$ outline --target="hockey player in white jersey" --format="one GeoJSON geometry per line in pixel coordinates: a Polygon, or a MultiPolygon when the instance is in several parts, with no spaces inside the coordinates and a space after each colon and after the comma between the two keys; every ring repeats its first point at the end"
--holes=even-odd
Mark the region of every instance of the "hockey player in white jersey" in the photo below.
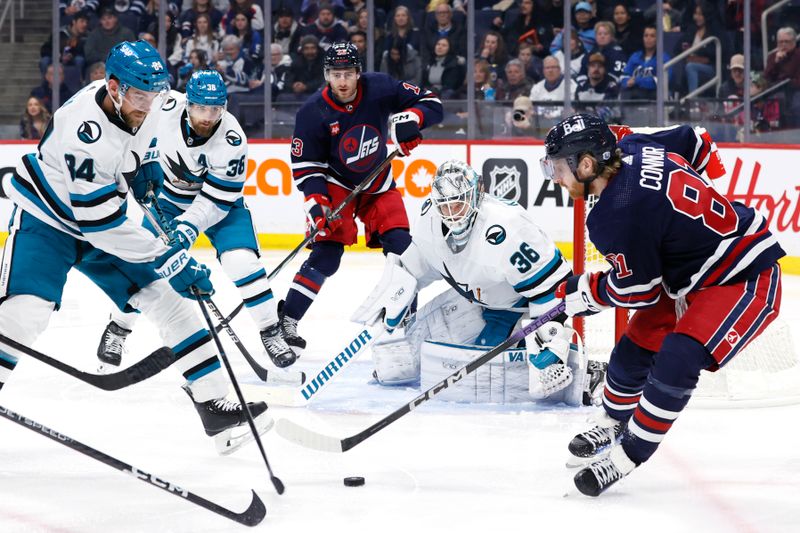
{"type": "MultiPolygon", "coordinates": [[[[483,193],[481,178],[468,164],[458,161],[447,161],[439,167],[432,182],[430,196],[423,205],[420,218],[415,225],[411,245],[400,257],[389,253],[383,279],[353,317],[356,322],[371,323],[381,316],[387,329],[398,328],[416,292],[436,280],[445,279],[451,288],[433,299],[413,316],[402,337],[376,343],[373,347],[376,380],[382,384],[412,383],[421,376],[423,388],[440,380],[457,368],[508,338],[520,320],[537,317],[555,305],[554,292],[559,283],[571,274],[571,269],[554,244],[537,226],[531,214],[520,206],[483,193]]],[[[593,363],[590,369],[582,348],[571,344],[572,330],[563,326],[564,316],[543,326],[527,339],[527,354],[515,370],[506,365],[499,376],[495,375],[482,385],[479,374],[475,384],[477,396],[485,395],[481,388],[501,386],[522,386],[528,399],[564,401],[573,405],[591,402],[591,388],[598,389],[603,377],[603,365],[593,363]]],[[[513,391],[489,390],[487,400],[492,401],[513,396],[513,391]]]]}
{"type": "MultiPolygon", "coordinates": [[[[48,324],[51,313],[60,306],[68,271],[74,268],[86,275],[120,307],[142,309],[159,328],[163,341],[175,351],[174,367],[186,377],[183,387],[195,404],[207,434],[216,438],[219,449],[227,443],[233,429],[247,424],[242,405],[227,401],[228,386],[208,331],[202,325],[190,292],[212,293],[208,269],[196,262],[179,243],[170,247],[125,214],[129,188],[137,201],[144,201],[149,190],[160,190],[164,178],[157,159],[156,119],[170,87],[165,67],[157,51],[144,41],[119,43],[110,51],[106,64],[106,80],[93,82],[68,101],[55,113],[35,153],[24,155],[13,176],[4,178],[1,189],[15,204],[3,256],[0,283],[0,333],[30,347],[48,324]]],[[[17,358],[0,350],[0,389],[17,365],[17,358]]],[[[271,423],[264,403],[249,404],[259,426],[265,430],[271,423]]]]}
{"type": "MultiPolygon", "coordinates": [[[[284,339],[278,320],[277,307],[266,272],[259,259],[259,247],[250,211],[245,204],[242,193],[246,177],[247,139],[236,119],[226,111],[227,89],[219,73],[212,70],[196,71],[187,82],[186,95],[172,90],[160,113],[158,140],[161,166],[165,174],[164,186],[158,200],[159,207],[170,227],[172,238],[188,250],[202,232],[206,233],[215,249],[224,271],[239,289],[245,305],[259,329],[262,342],[272,362],[282,368],[290,365],[296,358],[284,339]]],[[[120,366],[124,341],[133,327],[137,314],[118,310],[114,311],[98,346],[97,356],[105,364],[120,366]]]]}

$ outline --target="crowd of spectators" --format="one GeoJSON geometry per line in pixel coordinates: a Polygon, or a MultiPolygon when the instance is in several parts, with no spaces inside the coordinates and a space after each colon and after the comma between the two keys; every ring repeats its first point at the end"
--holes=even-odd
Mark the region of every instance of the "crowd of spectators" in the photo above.
{"type": "MultiPolygon", "coordinates": [[[[564,22],[563,0],[474,0],[476,12],[475,58],[467,57],[466,0],[375,0],[374,41],[374,68],[433,90],[449,101],[466,98],[467,84],[474,83],[477,100],[513,103],[513,109],[527,112],[526,123],[535,117],[558,119],[564,97],[564,75],[570,76],[571,97],[576,106],[619,120],[622,101],[655,100],[660,81],[656,69],[656,13],[651,2],[636,0],[598,0],[574,2],[572,11],[571,60],[567,66],[562,48],[564,22]],[[474,61],[474,79],[466,80],[467,61],[474,61]]],[[[180,91],[193,71],[204,67],[219,70],[228,86],[232,111],[261,101],[267,84],[275,102],[300,103],[323,85],[322,63],[325,50],[335,41],[350,40],[357,48],[366,67],[369,14],[364,0],[273,0],[271,43],[264,43],[265,18],[260,1],[248,0],[170,0],[165,16],[167,61],[174,87],[180,91]],[[264,62],[269,49],[270,79],[265,80],[264,62]]],[[[723,83],[703,89],[716,72],[716,51],[713,42],[692,51],[684,60],[667,70],[669,95],[740,98],[745,80],[741,59],[743,17],[741,0],[665,0],[664,19],[659,22],[665,30],[664,62],[712,36],[721,42],[723,83]]],[[[144,39],[155,45],[159,20],[156,0],[61,0],[60,63],[64,73],[59,97],[62,102],[86,83],[103,76],[98,72],[109,49],[121,40],[144,39]]],[[[754,49],[751,84],[767,88],[783,80],[790,80],[781,93],[776,117],[772,109],[767,123],[784,126],[800,125],[800,53],[796,52],[796,32],[788,25],[777,32],[777,49],[770,54],[766,65],[759,65],[760,49],[754,49]]],[[[41,47],[42,85],[31,92],[44,112],[51,112],[52,36],[41,47]]],[[[37,130],[29,102],[20,127],[25,136],[36,134],[37,130]]],[[[752,20],[758,19],[768,2],[753,0],[752,20]]],[[[755,44],[760,43],[760,28],[753,26],[755,44]]],[[[463,112],[452,114],[463,119],[463,112]]]]}

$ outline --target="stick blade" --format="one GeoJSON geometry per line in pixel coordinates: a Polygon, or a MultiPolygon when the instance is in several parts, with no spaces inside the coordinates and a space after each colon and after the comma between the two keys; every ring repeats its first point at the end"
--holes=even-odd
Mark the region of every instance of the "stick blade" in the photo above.
{"type": "Polygon", "coordinates": [[[342,439],[318,433],[303,427],[287,419],[279,419],[276,425],[276,432],[283,438],[287,440],[303,447],[329,453],[343,453],[342,439]]]}
{"type": "Polygon", "coordinates": [[[266,508],[263,502],[254,490],[250,489],[253,497],[249,506],[244,512],[237,514],[238,518],[234,518],[234,520],[247,526],[253,527],[261,523],[266,515],[266,508]]]}

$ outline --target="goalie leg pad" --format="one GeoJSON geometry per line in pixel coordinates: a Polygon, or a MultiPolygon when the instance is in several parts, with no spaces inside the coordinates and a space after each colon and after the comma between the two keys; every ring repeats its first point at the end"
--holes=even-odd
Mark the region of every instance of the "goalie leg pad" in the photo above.
{"type": "Polygon", "coordinates": [[[392,386],[410,384],[416,382],[420,376],[420,359],[418,350],[413,350],[406,338],[400,338],[374,344],[372,350],[372,356],[375,367],[374,375],[379,384],[392,386]]]}
{"type": "MultiPolygon", "coordinates": [[[[441,393],[439,397],[451,401],[474,403],[513,403],[530,401],[528,390],[528,375],[525,349],[511,348],[501,353],[491,361],[483,365],[441,393]]],[[[449,376],[487,351],[487,347],[472,345],[460,345],[426,340],[421,347],[421,389],[426,390],[449,376]]]]}

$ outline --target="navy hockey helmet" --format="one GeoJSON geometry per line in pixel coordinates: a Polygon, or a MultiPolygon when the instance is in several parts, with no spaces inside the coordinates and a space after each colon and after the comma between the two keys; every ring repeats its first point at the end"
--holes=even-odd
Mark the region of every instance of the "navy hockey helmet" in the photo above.
{"type": "Polygon", "coordinates": [[[577,176],[577,169],[579,158],[583,155],[591,155],[597,161],[598,167],[597,174],[601,173],[605,166],[613,157],[616,146],[616,137],[603,119],[591,114],[581,113],[569,117],[560,122],[549,131],[545,141],[546,156],[541,160],[542,169],[546,178],[554,179],[554,172],[552,162],[556,159],[565,159],[571,171],[577,176]]]}
{"type": "Polygon", "coordinates": [[[357,48],[352,44],[348,42],[338,42],[331,45],[325,53],[324,62],[324,70],[326,71],[334,69],[355,68],[360,72],[362,68],[360,57],[357,48]]]}

